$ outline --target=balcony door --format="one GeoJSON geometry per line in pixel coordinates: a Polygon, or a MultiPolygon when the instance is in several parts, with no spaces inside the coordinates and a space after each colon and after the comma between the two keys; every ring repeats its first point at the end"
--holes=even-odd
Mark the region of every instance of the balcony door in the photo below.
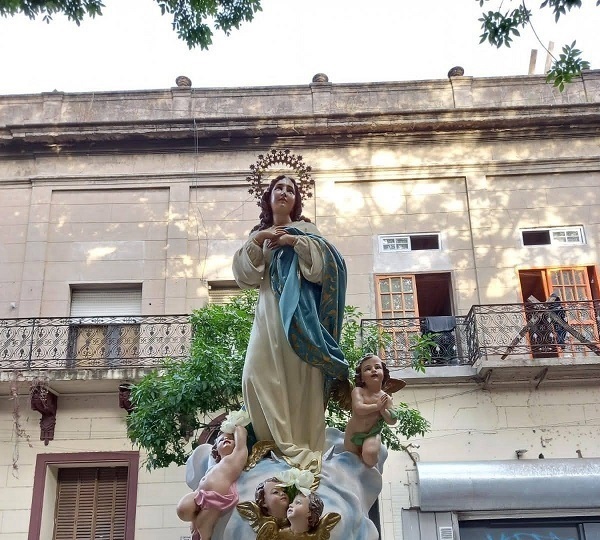
{"type": "Polygon", "coordinates": [[[421,318],[425,317],[448,316],[452,314],[451,288],[451,278],[450,273],[432,273],[428,274],[383,274],[375,276],[377,314],[377,319],[383,319],[380,326],[391,336],[391,344],[382,353],[382,357],[393,364],[410,363],[412,341],[412,337],[420,335],[423,329],[421,318]]]}
{"type": "MultiPolygon", "coordinates": [[[[531,296],[544,303],[553,294],[566,304],[558,305],[552,310],[576,332],[588,341],[598,343],[598,330],[595,318],[597,313],[593,301],[598,299],[597,290],[593,288],[596,283],[594,267],[559,267],[527,270],[521,270],[519,274],[523,299],[527,305],[531,296]]],[[[592,353],[575,336],[556,323],[555,318],[549,319],[545,318],[530,334],[530,340],[534,357],[556,356],[560,353],[567,355],[592,353]]]]}

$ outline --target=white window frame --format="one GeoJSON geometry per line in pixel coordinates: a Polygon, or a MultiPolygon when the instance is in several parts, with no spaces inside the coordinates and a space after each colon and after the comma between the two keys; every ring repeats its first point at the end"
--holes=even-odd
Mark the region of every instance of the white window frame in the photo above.
{"type": "Polygon", "coordinates": [[[584,245],[586,242],[583,226],[570,226],[566,227],[546,227],[521,229],[521,242],[524,247],[528,248],[548,245],[559,246],[563,246],[584,245]],[[550,241],[548,244],[532,244],[526,245],[524,242],[523,233],[530,232],[543,232],[548,230],[550,241]],[[572,242],[567,241],[563,242],[556,239],[555,234],[564,233],[566,239],[569,232],[577,232],[580,240],[572,242]]]}
{"type": "Polygon", "coordinates": [[[422,236],[436,236],[438,241],[438,247],[426,250],[417,250],[420,251],[439,251],[442,249],[440,233],[434,232],[428,233],[401,234],[387,235],[379,235],[378,239],[379,249],[379,253],[387,253],[408,252],[413,251],[412,246],[411,238],[414,238],[422,236]],[[407,248],[385,249],[386,241],[388,240],[401,241],[405,241],[407,248]]]}

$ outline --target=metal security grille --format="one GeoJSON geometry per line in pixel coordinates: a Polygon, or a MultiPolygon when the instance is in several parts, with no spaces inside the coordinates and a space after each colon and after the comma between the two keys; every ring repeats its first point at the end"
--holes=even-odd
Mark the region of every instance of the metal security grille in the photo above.
{"type": "Polygon", "coordinates": [[[53,540],[125,540],[128,467],[112,467],[61,468],[58,472],[58,483],[53,540]]]}

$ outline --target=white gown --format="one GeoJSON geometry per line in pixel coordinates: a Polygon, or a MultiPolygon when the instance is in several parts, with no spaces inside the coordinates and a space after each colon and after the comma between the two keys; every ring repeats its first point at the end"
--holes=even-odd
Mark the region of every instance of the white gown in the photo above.
{"type": "MultiPolygon", "coordinates": [[[[272,253],[265,243],[263,250],[252,241],[254,234],[234,256],[233,271],[236,280],[241,288],[253,288],[259,286],[259,297],[244,366],[243,375],[243,398],[258,440],[273,440],[290,463],[299,468],[320,467],[321,454],[325,443],[325,427],[323,385],[324,379],[321,370],[301,360],[292,349],[284,332],[277,299],[271,288],[269,269],[272,253]]],[[[323,270],[323,254],[318,242],[305,236],[299,236],[294,249],[299,258],[299,267],[305,279],[315,283],[321,283],[323,270]]],[[[313,224],[301,221],[289,225],[303,231],[320,235],[319,231],[313,224]]]]}

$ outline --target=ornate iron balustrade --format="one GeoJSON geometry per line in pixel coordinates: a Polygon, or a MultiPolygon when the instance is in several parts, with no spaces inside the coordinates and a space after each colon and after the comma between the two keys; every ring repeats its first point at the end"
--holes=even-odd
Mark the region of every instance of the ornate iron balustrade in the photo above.
{"type": "MultiPolygon", "coordinates": [[[[362,328],[374,327],[391,336],[390,342],[381,353],[390,367],[409,367],[416,357],[415,338],[430,333],[433,343],[430,349],[431,361],[425,365],[471,365],[480,357],[497,355],[502,359],[514,355],[542,358],[600,355],[600,300],[528,304],[474,305],[467,315],[454,317],[452,329],[439,332],[429,332],[426,327],[432,318],[362,319],[362,328]]],[[[187,315],[165,316],[46,318],[0,319],[0,370],[99,369],[160,366],[165,358],[182,359],[189,355],[192,328],[187,315]]]]}
{"type": "Polygon", "coordinates": [[[428,317],[377,319],[362,319],[361,324],[361,330],[365,331],[368,327],[375,327],[381,332],[391,337],[380,354],[389,367],[410,367],[420,354],[415,346],[417,338],[424,335],[429,335],[432,343],[428,350],[432,360],[424,362],[426,366],[441,365],[459,365],[472,363],[469,356],[469,342],[471,338],[467,326],[468,317],[458,316],[454,317],[444,317],[447,329],[440,331],[433,331],[428,328],[436,329],[431,320],[440,318],[428,317]]]}
{"type": "Polygon", "coordinates": [[[489,356],[496,355],[503,359],[510,355],[524,355],[535,358],[543,358],[600,355],[599,327],[600,323],[600,301],[574,301],[519,304],[476,305],[471,309],[475,322],[475,338],[477,345],[477,357],[483,355],[489,356]]]}
{"type": "MultiPolygon", "coordinates": [[[[600,355],[600,300],[590,301],[550,302],[534,304],[512,304],[474,305],[466,316],[457,316],[455,328],[444,332],[430,333],[435,344],[430,350],[433,359],[424,365],[470,365],[483,356],[498,356],[503,360],[509,356],[526,356],[530,358],[548,358],[600,355]]],[[[381,353],[390,367],[410,367],[418,352],[414,349],[415,338],[428,333],[426,326],[427,318],[364,319],[361,323],[363,330],[374,326],[390,336],[390,342],[381,353]]]]}
{"type": "Polygon", "coordinates": [[[188,315],[161,316],[44,318],[0,319],[0,370],[93,369],[152,367],[160,366],[165,358],[181,359],[188,357],[192,330],[188,315]]]}

